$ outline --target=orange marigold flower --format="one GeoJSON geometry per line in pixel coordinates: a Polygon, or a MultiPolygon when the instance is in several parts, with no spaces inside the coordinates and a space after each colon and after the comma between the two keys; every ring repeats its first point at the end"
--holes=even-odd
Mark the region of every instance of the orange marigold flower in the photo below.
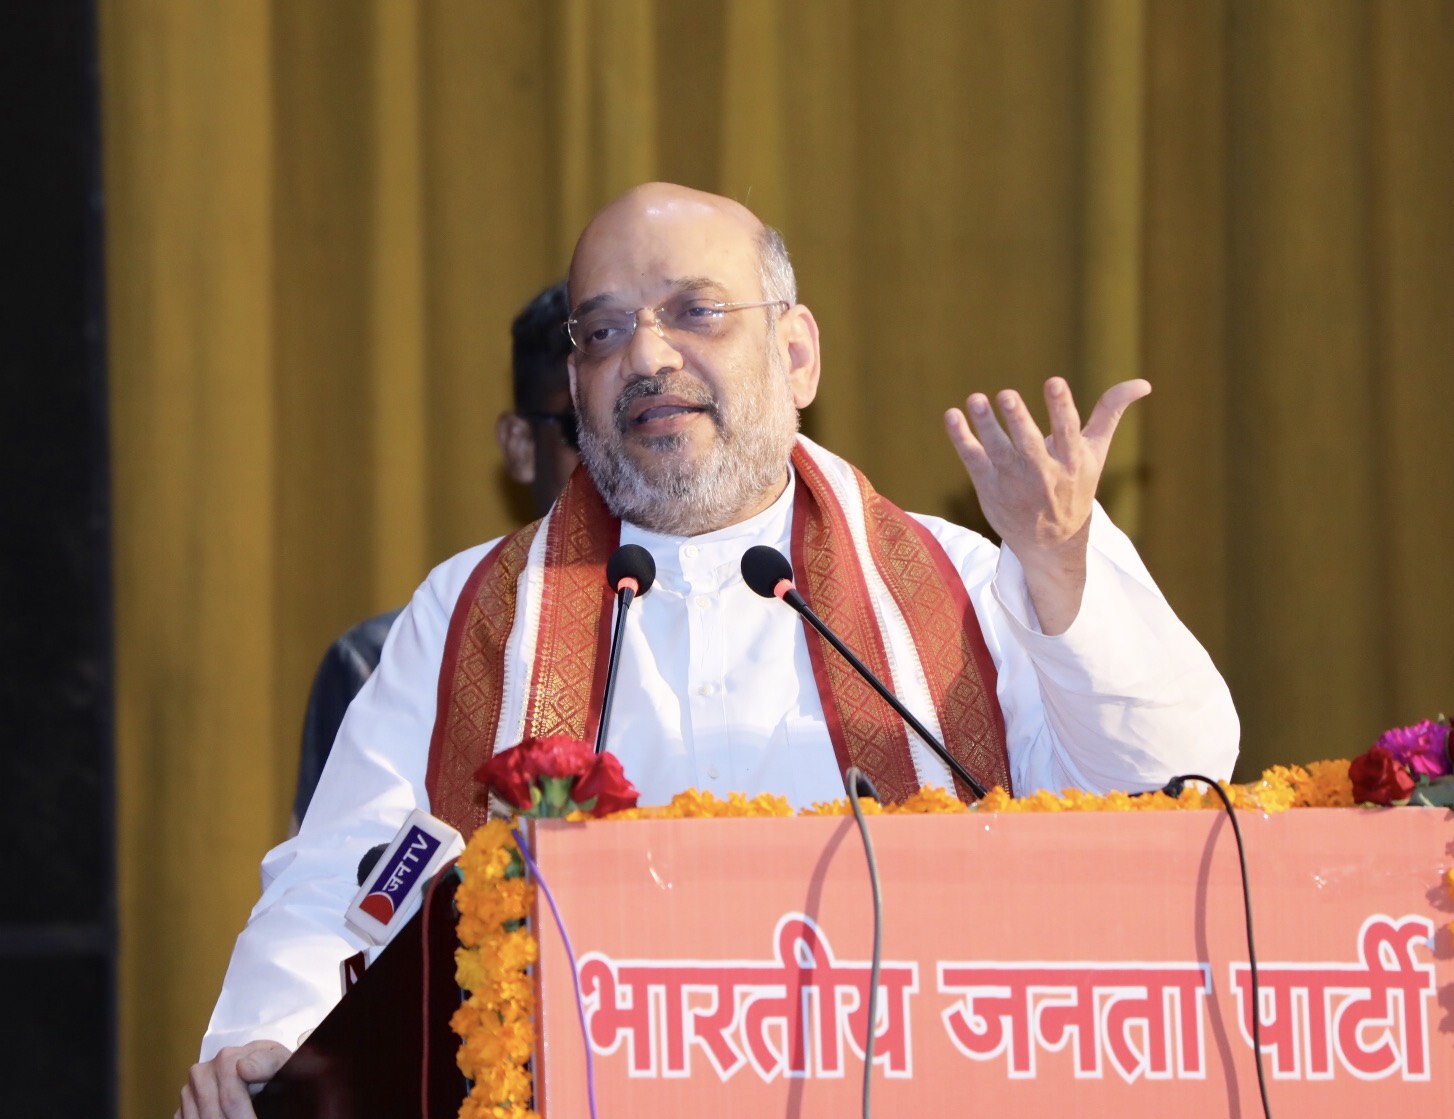
{"type": "Polygon", "coordinates": [[[1309,763],[1306,768],[1313,782],[1313,791],[1309,806],[1322,807],[1351,807],[1355,804],[1349,770],[1351,759],[1336,759],[1309,763]]]}
{"type": "Polygon", "coordinates": [[[997,786],[988,791],[987,795],[977,803],[976,809],[981,811],[1000,812],[1008,810],[1013,801],[1008,792],[1001,787],[997,786]]]}
{"type": "Polygon", "coordinates": [[[890,812],[908,814],[958,814],[968,812],[970,808],[951,791],[939,786],[922,786],[899,804],[890,807],[890,812]]]}

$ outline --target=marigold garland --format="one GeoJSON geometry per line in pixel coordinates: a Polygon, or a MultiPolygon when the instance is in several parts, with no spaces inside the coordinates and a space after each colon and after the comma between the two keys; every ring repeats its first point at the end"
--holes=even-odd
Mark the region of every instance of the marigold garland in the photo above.
{"type": "Polygon", "coordinates": [[[533,986],[526,970],[537,960],[538,944],[525,923],[534,902],[534,889],[524,877],[524,866],[507,822],[493,819],[475,832],[457,864],[463,879],[455,893],[460,947],[456,952],[456,981],[470,996],[451,1018],[451,1027],[463,1040],[456,1059],[459,1069],[474,1085],[459,1111],[460,1119],[536,1119],[531,1107],[532,1083],[527,1067],[535,1046],[533,986]]]}
{"type": "MultiPolygon", "coordinates": [[[[458,1057],[459,1068],[475,1085],[459,1111],[460,1119],[533,1119],[529,1065],[535,1043],[533,986],[525,970],[537,959],[538,945],[524,922],[533,905],[534,889],[525,878],[522,862],[506,821],[493,820],[475,832],[458,863],[464,879],[456,893],[461,947],[457,953],[457,982],[471,995],[450,1022],[463,1041],[458,1057]]],[[[966,806],[947,789],[922,788],[901,804],[862,803],[866,814],[956,814],[974,812],[1180,811],[1222,808],[1216,793],[1189,785],[1175,798],[1159,792],[1133,796],[1123,792],[1094,794],[1072,789],[1014,799],[998,786],[974,806],[966,806]]],[[[1221,784],[1237,808],[1270,813],[1291,809],[1352,807],[1355,803],[1347,759],[1268,768],[1257,781],[1243,785],[1221,784]]],[[[667,806],[630,808],[603,817],[612,820],[785,817],[795,814],[783,796],[730,794],[726,799],[694,789],[677,795],[667,806]]],[[[847,815],[851,811],[846,799],[812,805],[799,816],[847,815]]],[[[1454,900],[1454,868],[1445,873],[1445,888],[1454,900]]],[[[566,819],[582,822],[590,816],[574,811],[566,819]]]]}

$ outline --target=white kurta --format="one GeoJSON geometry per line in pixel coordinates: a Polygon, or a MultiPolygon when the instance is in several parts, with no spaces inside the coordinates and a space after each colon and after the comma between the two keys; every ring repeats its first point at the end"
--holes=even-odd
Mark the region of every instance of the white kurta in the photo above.
{"type": "MultiPolygon", "coordinates": [[[[1174,775],[1192,772],[1227,778],[1236,757],[1239,727],[1228,691],[1210,659],[1165,603],[1127,538],[1097,508],[1092,521],[1087,581],[1080,613],[1068,632],[1051,638],[1038,632],[1019,562],[977,534],[934,518],[920,517],[961,573],[995,664],[1016,794],[1075,786],[1095,790],[1157,788],[1174,775]]],[[[647,804],[664,803],[682,789],[782,793],[795,807],[844,796],[811,666],[803,623],[785,604],[753,594],[740,577],[740,557],[751,544],[771,544],[788,555],[793,493],[791,484],[774,506],[742,524],[694,538],[665,537],[623,524],[620,542],[645,546],[657,564],[656,583],[629,611],[607,742],[647,804]]],[[[206,1060],[222,1047],[265,1037],[293,1047],[340,999],[339,962],[362,947],[342,925],[359,860],[372,846],[389,841],[413,807],[428,808],[425,775],[445,635],[459,591],[494,542],[464,552],[433,570],[389,633],[379,666],[348,711],[300,833],[268,854],[262,865],[263,894],[237,944],[201,1053],[206,1060]]],[[[947,768],[910,734],[922,783],[949,785],[947,768]]],[[[932,730],[938,728],[926,697],[896,680],[901,697],[932,730]]],[[[885,626],[889,643],[908,638],[885,626]]]]}

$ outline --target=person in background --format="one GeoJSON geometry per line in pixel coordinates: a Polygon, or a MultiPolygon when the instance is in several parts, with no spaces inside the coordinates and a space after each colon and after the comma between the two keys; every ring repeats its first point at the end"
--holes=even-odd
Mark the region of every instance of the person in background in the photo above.
{"type": "MultiPolygon", "coordinates": [[[[542,291],[523,308],[512,323],[512,379],[514,408],[500,414],[495,429],[510,479],[528,488],[536,517],[546,514],[579,461],[566,361],[573,347],[562,325],[570,312],[563,279],[542,291]]],[[[295,834],[305,814],[347,708],[379,662],[382,646],[402,607],[366,619],[349,629],[330,646],[315,675],[305,715],[290,834],[295,834]]]]}

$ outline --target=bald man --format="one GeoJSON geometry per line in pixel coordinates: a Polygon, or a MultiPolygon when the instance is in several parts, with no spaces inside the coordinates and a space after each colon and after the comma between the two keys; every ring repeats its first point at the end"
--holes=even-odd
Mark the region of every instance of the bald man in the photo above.
{"type": "Polygon", "coordinates": [[[1016,393],[972,394],[944,420],[1002,548],[958,526],[897,510],[851,465],[798,435],[798,414],[817,394],[821,373],[818,324],[797,297],[790,260],[778,235],[733,201],[667,184],[645,184],[609,204],[581,234],[570,269],[569,369],[583,462],[543,523],[465,552],[435,569],[392,630],[380,667],[349,711],[302,832],[263,861],[264,895],[240,939],[180,1115],[248,1115],[247,1085],[269,1079],[291,1048],[338,1001],[338,963],[359,949],[342,924],[359,857],[393,835],[411,809],[424,806],[468,835],[487,811],[472,773],[491,752],[540,733],[595,734],[602,630],[612,622],[603,566],[619,543],[645,546],[657,564],[657,583],[627,617],[608,743],[649,805],[687,788],[781,794],[798,806],[842,796],[841,770],[857,763],[892,800],[929,783],[968,791],[783,605],[746,587],[738,566],[746,548],[765,543],[793,557],[804,597],[870,661],[979,782],[1027,794],[1041,788],[1150,789],[1183,772],[1230,775],[1239,729],[1227,689],[1205,653],[1173,615],[1129,544],[1093,501],[1119,416],[1151,387],[1135,380],[1110,388],[1083,423],[1063,379],[1047,382],[1048,439],[1016,393]]]}

